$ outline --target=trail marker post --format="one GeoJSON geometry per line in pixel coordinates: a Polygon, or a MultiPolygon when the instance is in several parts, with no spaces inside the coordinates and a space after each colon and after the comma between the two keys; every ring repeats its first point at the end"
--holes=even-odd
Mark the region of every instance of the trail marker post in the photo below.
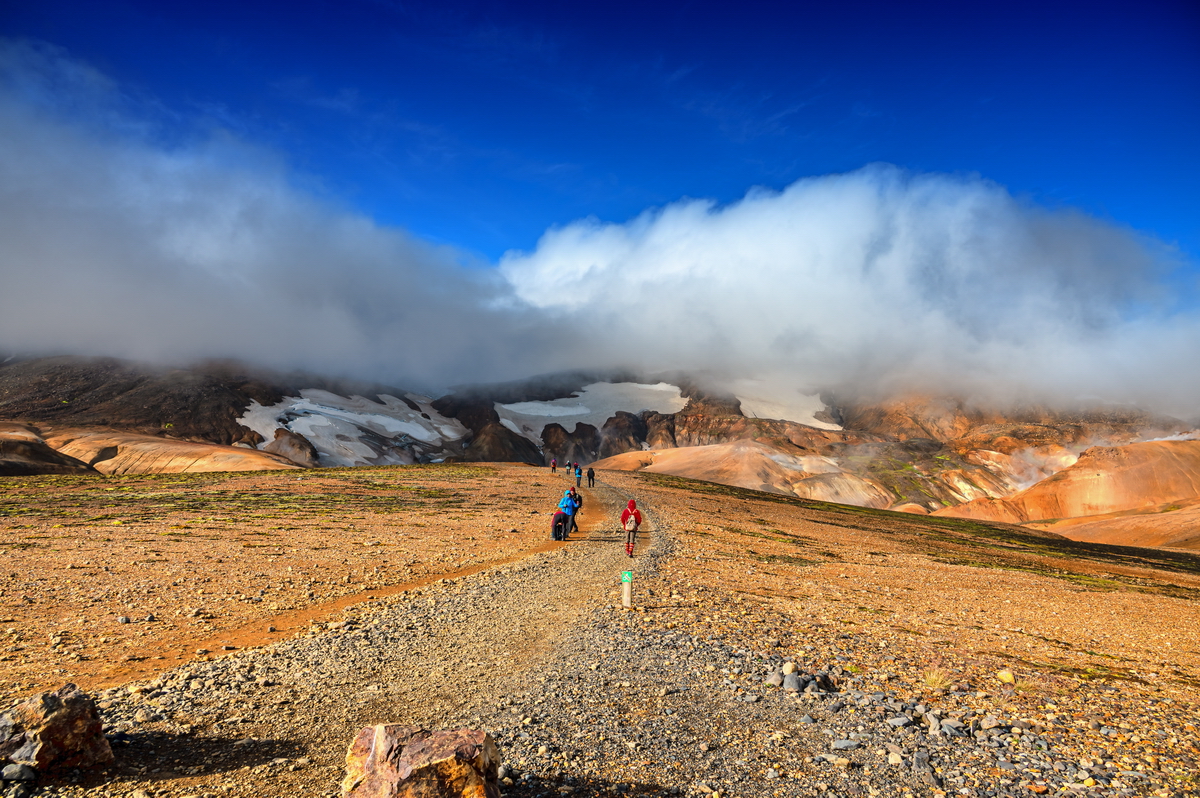
{"type": "Polygon", "coordinates": [[[624,608],[632,608],[632,571],[625,571],[621,573],[622,589],[622,604],[624,608]]]}

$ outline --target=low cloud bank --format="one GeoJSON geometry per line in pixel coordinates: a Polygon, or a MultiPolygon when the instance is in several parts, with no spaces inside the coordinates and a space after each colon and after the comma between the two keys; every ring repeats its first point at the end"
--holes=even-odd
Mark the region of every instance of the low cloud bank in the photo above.
{"type": "Polygon", "coordinates": [[[508,253],[500,268],[522,299],[549,312],[585,321],[609,359],[655,368],[707,369],[728,375],[778,379],[808,390],[826,388],[951,390],[994,401],[1025,399],[1133,402],[1194,411],[1200,381],[1189,363],[1200,362],[1200,326],[1196,314],[1175,314],[1162,286],[1172,264],[1166,249],[1126,231],[1071,211],[1048,211],[1018,201],[1000,186],[977,177],[916,174],[879,164],[850,173],[801,180],[780,192],[757,190],[727,207],[705,200],[682,200],[620,225],[583,219],[547,232],[532,253],[508,253]]]}
{"type": "Polygon", "coordinates": [[[1200,393],[1200,322],[1195,311],[1176,313],[1163,288],[1170,253],[1132,233],[1073,212],[1052,212],[1017,201],[1001,187],[979,178],[913,174],[888,165],[800,181],[780,192],[757,190],[729,206],[685,199],[618,225],[583,219],[548,231],[532,252],[511,252],[494,269],[319,199],[297,186],[278,158],[223,133],[167,136],[156,105],[129,98],[106,77],[49,46],[0,40],[0,351],[110,355],[175,363],[206,357],[235,357],[279,368],[299,368],[429,389],[456,383],[510,379],[564,368],[635,368],[647,371],[700,370],[730,379],[775,380],[800,392],[839,386],[959,391],[995,400],[1025,397],[1133,402],[1195,417],[1200,393]]]}
{"type": "Polygon", "coordinates": [[[169,147],[161,126],[101,75],[47,46],[10,42],[0,44],[0,132],[0,351],[119,356],[174,364],[204,357],[234,357],[265,365],[400,382],[411,387],[443,386],[461,379],[502,379],[550,357],[559,342],[535,322],[494,269],[470,267],[464,253],[430,244],[324,202],[295,187],[276,157],[217,131],[169,147]]]}

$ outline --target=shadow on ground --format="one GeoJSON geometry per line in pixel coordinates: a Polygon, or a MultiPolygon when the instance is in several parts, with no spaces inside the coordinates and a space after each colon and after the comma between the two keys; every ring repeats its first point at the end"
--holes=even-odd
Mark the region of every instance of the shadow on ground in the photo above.
{"type": "Polygon", "coordinates": [[[273,764],[280,767],[289,767],[290,761],[307,755],[304,747],[292,741],[231,737],[204,737],[174,734],[157,731],[139,731],[132,734],[119,733],[109,736],[116,762],[104,768],[88,770],[70,769],[49,775],[40,783],[44,786],[80,785],[91,788],[124,778],[134,777],[139,781],[159,782],[194,776],[201,778],[225,773],[247,767],[273,764]]]}

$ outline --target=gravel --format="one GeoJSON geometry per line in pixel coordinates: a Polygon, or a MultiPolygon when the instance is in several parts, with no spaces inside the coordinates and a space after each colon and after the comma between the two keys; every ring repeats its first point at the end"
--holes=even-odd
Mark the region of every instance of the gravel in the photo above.
{"type": "MultiPolygon", "coordinates": [[[[601,486],[589,498],[589,512],[605,517],[588,539],[509,565],[355,609],[299,638],[178,668],[155,679],[108,690],[100,698],[101,711],[118,757],[118,767],[104,775],[77,773],[40,787],[39,794],[69,796],[337,796],[345,747],[360,727],[379,722],[415,723],[432,728],[466,725],[491,730],[505,759],[503,785],[506,797],[546,798],[559,795],[913,796],[939,793],[993,798],[1045,794],[1080,796],[1187,795],[1190,788],[1164,774],[1150,754],[1124,749],[1108,739],[1126,706],[1131,719],[1145,696],[1082,688],[1040,719],[1013,717],[985,691],[963,685],[917,693],[909,688],[866,689],[890,674],[918,675],[926,665],[861,639],[837,635],[838,656],[758,645],[757,630],[788,623],[768,606],[698,586],[670,585],[658,573],[676,546],[671,520],[643,507],[653,531],[630,564],[613,520],[626,495],[601,486]],[[743,629],[714,634],[696,621],[695,609],[722,603],[744,607],[743,629]],[[635,610],[619,607],[619,573],[635,570],[635,610]]],[[[1143,741],[1184,733],[1195,710],[1160,701],[1153,722],[1135,729],[1143,741]]]]}

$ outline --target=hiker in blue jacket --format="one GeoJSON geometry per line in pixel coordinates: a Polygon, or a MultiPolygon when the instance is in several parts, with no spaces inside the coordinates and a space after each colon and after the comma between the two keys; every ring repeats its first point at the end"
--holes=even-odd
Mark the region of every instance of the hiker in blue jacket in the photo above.
{"type": "Polygon", "coordinates": [[[578,508],[574,497],[572,496],[573,490],[566,490],[564,496],[558,506],[558,511],[564,514],[568,517],[567,530],[575,526],[575,514],[578,508]]]}
{"type": "Polygon", "coordinates": [[[576,483],[576,487],[580,487],[582,479],[583,473],[581,466],[576,462],[574,469],[574,474],[576,483]]]}

